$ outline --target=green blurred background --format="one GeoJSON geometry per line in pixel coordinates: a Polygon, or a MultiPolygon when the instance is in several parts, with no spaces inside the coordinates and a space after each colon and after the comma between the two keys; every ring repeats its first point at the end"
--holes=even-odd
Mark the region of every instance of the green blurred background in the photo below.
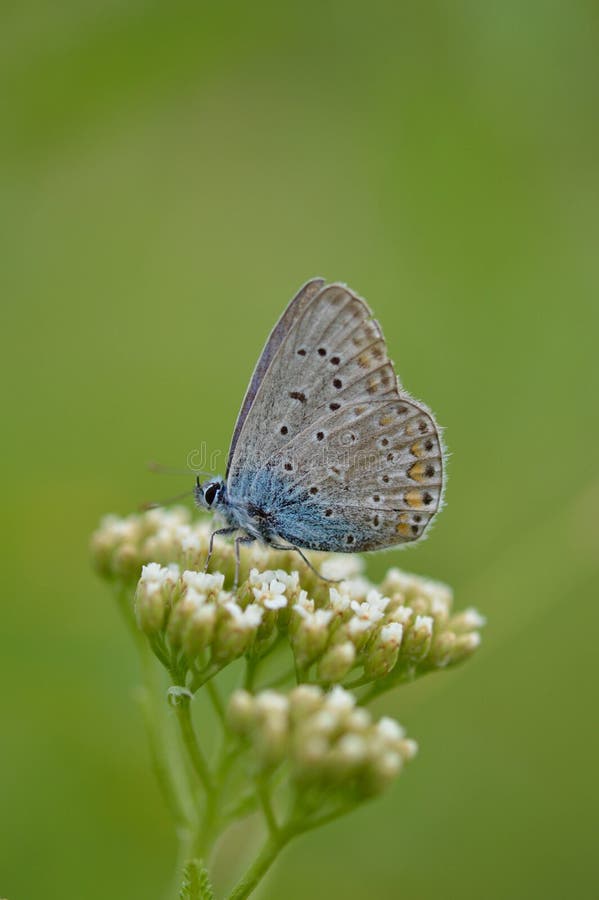
{"type": "MultiPolygon", "coordinates": [[[[151,477],[143,467],[151,458],[181,466],[200,441],[225,451],[246,383],[268,331],[297,287],[313,274],[346,281],[368,298],[383,326],[404,385],[436,410],[451,452],[447,507],[424,545],[368,560],[374,577],[393,564],[452,583],[459,606],[476,605],[490,618],[481,652],[469,665],[401,690],[379,706],[398,716],[421,745],[420,757],[386,796],[344,821],[304,838],[284,854],[262,897],[424,898],[588,898],[598,896],[596,695],[599,468],[597,406],[599,95],[599,10],[594,2],[325,2],[296,4],[93,2],[3,3],[0,30],[3,105],[0,220],[2,228],[4,593],[0,661],[0,895],[11,900],[160,899],[175,854],[174,836],[150,772],[143,725],[132,691],[138,676],[134,654],[108,592],[88,568],[87,539],[103,513],[133,511],[142,500],[185,490],[186,479],[151,477]]],[[[241,829],[235,847],[254,839],[241,829]]],[[[232,855],[219,861],[222,880],[232,855]]]]}

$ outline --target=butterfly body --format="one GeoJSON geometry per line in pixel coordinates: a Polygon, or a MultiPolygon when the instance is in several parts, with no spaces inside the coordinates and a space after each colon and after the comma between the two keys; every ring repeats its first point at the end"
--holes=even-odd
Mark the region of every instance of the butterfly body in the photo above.
{"type": "Polygon", "coordinates": [[[345,286],[314,279],[306,284],[288,306],[266,344],[251,381],[235,427],[225,478],[197,485],[197,504],[217,511],[227,524],[227,529],[275,546],[285,543],[293,548],[345,552],[381,549],[420,538],[441,503],[444,481],[444,458],[439,430],[430,411],[401,388],[387,354],[384,338],[366,303],[345,286]]]}

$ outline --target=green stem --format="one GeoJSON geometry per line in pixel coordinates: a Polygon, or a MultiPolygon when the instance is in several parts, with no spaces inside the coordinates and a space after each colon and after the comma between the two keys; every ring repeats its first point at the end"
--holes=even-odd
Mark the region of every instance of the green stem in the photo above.
{"type": "Polygon", "coordinates": [[[270,835],[266,842],[253,863],[229,895],[227,900],[244,900],[250,895],[272,865],[283,848],[293,836],[294,832],[287,830],[280,830],[276,836],[270,835]]]}
{"type": "Polygon", "coordinates": [[[259,777],[256,780],[256,787],[257,793],[264,816],[270,835],[274,836],[278,834],[279,828],[272,805],[268,785],[265,779],[259,777]]]}
{"type": "Polygon", "coordinates": [[[216,683],[211,680],[206,683],[206,688],[213,707],[220,721],[225,733],[228,731],[228,723],[227,723],[225,707],[216,683]]]}
{"type": "Polygon", "coordinates": [[[260,690],[270,690],[281,686],[296,677],[296,669],[294,668],[286,671],[260,687],[260,690]]]}
{"type": "Polygon", "coordinates": [[[227,900],[245,900],[253,891],[265,875],[285,846],[295,837],[301,834],[325,825],[345,815],[353,810],[357,804],[353,803],[343,805],[323,815],[312,818],[300,819],[292,819],[285,825],[270,834],[255,860],[233,890],[228,896],[227,900]]]}
{"type": "Polygon", "coordinates": [[[192,723],[189,698],[182,697],[175,708],[180,728],[182,738],[194,770],[208,795],[213,792],[213,779],[205,756],[198,743],[192,723]]]}

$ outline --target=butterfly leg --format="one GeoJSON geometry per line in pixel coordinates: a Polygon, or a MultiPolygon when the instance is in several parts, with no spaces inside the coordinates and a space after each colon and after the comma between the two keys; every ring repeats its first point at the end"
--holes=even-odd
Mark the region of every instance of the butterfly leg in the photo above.
{"type": "Polygon", "coordinates": [[[218,529],[211,533],[209,544],[208,552],[204,568],[204,571],[207,571],[213,551],[214,538],[218,535],[228,535],[232,534],[238,530],[237,528],[231,527],[224,528],[218,529]]]}
{"type": "Polygon", "coordinates": [[[340,583],[341,579],[333,579],[323,576],[312,564],[300,548],[296,546],[271,543],[270,545],[275,549],[291,551],[297,552],[304,562],[315,575],[322,580],[329,583],[336,584],[340,583]]]}
{"type": "Polygon", "coordinates": [[[239,581],[240,561],[240,545],[244,544],[248,545],[254,543],[255,538],[249,535],[241,535],[235,539],[235,572],[233,590],[237,590],[239,581]]]}

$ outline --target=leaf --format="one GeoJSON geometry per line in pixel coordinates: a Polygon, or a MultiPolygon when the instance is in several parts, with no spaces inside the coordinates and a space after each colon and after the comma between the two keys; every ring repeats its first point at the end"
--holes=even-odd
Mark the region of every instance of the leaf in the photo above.
{"type": "Polygon", "coordinates": [[[183,880],[179,896],[181,900],[215,900],[213,890],[206,867],[202,860],[191,860],[185,867],[183,875],[183,880]]]}

